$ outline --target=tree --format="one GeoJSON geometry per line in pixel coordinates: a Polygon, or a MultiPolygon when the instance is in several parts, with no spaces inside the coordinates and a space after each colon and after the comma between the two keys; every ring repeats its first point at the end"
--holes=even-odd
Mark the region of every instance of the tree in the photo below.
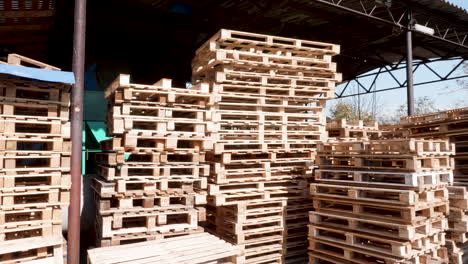
{"type": "Polygon", "coordinates": [[[329,111],[329,118],[333,120],[343,119],[350,120],[362,120],[365,122],[373,122],[377,119],[376,116],[375,111],[372,110],[372,103],[368,103],[364,101],[360,101],[358,104],[355,100],[339,100],[330,106],[329,111]]]}
{"type": "MultiPolygon", "coordinates": [[[[463,80],[457,80],[458,85],[459,85],[463,90],[468,91],[468,81],[465,79],[461,79],[463,80]]],[[[463,66],[463,70],[465,74],[468,74],[468,63],[465,63],[463,66]]]]}
{"type": "MultiPolygon", "coordinates": [[[[424,97],[420,97],[416,98],[415,103],[415,115],[426,114],[435,112],[439,111],[435,105],[435,101],[431,98],[427,96],[422,96],[424,97]]],[[[400,105],[393,115],[390,115],[392,116],[386,118],[386,120],[382,123],[397,124],[399,123],[401,117],[407,116],[407,103],[405,103],[400,105]]]]}

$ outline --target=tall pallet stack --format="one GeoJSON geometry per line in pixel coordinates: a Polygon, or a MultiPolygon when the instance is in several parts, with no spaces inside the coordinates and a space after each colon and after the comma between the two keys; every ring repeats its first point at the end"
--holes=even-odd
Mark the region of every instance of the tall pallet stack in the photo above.
{"type": "Polygon", "coordinates": [[[381,135],[382,131],[380,131],[379,127],[377,122],[366,123],[362,120],[351,120],[342,119],[336,120],[327,121],[326,128],[329,137],[340,138],[359,138],[378,139],[381,135]]]}
{"type": "Polygon", "coordinates": [[[455,264],[468,263],[468,108],[457,109],[428,114],[406,117],[401,118],[401,124],[407,131],[408,137],[445,138],[449,138],[450,142],[455,144],[456,152],[454,156],[455,163],[454,178],[454,186],[449,187],[450,208],[449,225],[449,231],[447,234],[448,245],[451,255],[451,262],[455,264]]]}
{"type": "Polygon", "coordinates": [[[8,75],[0,75],[0,263],[17,263],[31,260],[44,261],[43,263],[63,263],[62,208],[67,207],[69,203],[70,175],[70,130],[67,124],[69,117],[70,91],[70,85],[32,80],[8,75]]]}
{"type": "Polygon", "coordinates": [[[105,92],[109,103],[108,124],[108,134],[116,137],[101,142],[103,152],[96,155],[99,178],[94,179],[93,186],[96,192],[98,213],[97,221],[98,245],[103,246],[124,244],[199,232],[198,222],[199,216],[204,218],[204,210],[197,210],[196,205],[206,204],[207,177],[209,173],[209,165],[204,164],[205,151],[212,148],[212,140],[205,135],[209,127],[206,120],[206,104],[209,98],[207,86],[202,84],[191,89],[173,88],[170,79],[163,79],[153,85],[130,84],[130,75],[120,75],[105,92]]]}
{"type": "Polygon", "coordinates": [[[325,138],[325,119],[322,111],[326,101],[333,96],[335,84],[341,80],[331,57],[339,53],[339,46],[329,44],[241,32],[226,30],[221,30],[197,50],[192,66],[194,83],[209,82],[212,96],[209,105],[213,127],[214,149],[207,158],[211,163],[209,182],[208,215],[207,223],[218,235],[245,248],[245,263],[291,263],[304,261],[307,257],[307,212],[312,209],[311,202],[307,197],[307,185],[312,173],[316,144],[325,138]]]}
{"type": "Polygon", "coordinates": [[[311,183],[311,192],[313,196],[315,211],[310,212],[310,263],[447,263],[448,258],[445,246],[445,232],[448,227],[447,218],[449,212],[447,187],[453,180],[451,156],[455,150],[446,140],[398,139],[396,140],[382,140],[330,141],[319,145],[317,159],[319,167],[315,177],[316,183],[311,183]]]}

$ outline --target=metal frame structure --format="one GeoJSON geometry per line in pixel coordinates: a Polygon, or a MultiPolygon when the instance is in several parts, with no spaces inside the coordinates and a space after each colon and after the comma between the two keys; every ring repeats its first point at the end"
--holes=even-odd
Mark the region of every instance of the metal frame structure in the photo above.
{"type": "MultiPolygon", "coordinates": [[[[407,81],[398,79],[395,72],[402,71],[407,68],[405,58],[404,56],[400,61],[394,64],[381,67],[369,73],[362,74],[344,84],[343,88],[335,93],[336,98],[343,98],[380,92],[404,88],[407,87],[407,81]],[[379,77],[387,76],[394,81],[391,87],[381,88],[375,87],[379,77]],[[349,94],[346,93],[353,84],[356,84],[359,89],[356,93],[349,94]],[[371,83],[366,83],[362,80],[371,79],[371,83]]],[[[468,73],[460,75],[455,75],[456,71],[462,67],[464,63],[468,63],[468,60],[460,57],[454,57],[456,58],[444,59],[436,59],[425,61],[414,61],[412,73],[415,75],[422,69],[426,69],[433,73],[435,80],[414,83],[414,86],[424,85],[438,82],[468,78],[468,73]],[[454,62],[455,64],[449,71],[448,73],[444,74],[439,73],[430,65],[439,62],[454,62]]]]}
{"type": "MultiPolygon", "coordinates": [[[[382,57],[381,59],[384,66],[379,68],[377,72],[373,74],[375,77],[373,81],[367,89],[359,80],[372,74],[367,73],[356,77],[348,82],[342,91],[336,94],[337,98],[340,98],[402,88],[407,87],[407,93],[408,115],[414,115],[414,86],[431,83],[468,77],[468,75],[454,77],[450,77],[465,61],[464,57],[446,76],[442,76],[432,69],[428,64],[434,61],[429,60],[423,60],[413,64],[413,33],[418,34],[423,34],[427,37],[444,41],[456,45],[459,50],[468,50],[468,31],[458,30],[462,26],[449,22],[449,18],[441,17],[434,18],[426,14],[421,6],[411,1],[397,0],[382,0],[368,1],[358,0],[360,5],[356,5],[357,0],[316,0],[317,2],[370,19],[376,22],[388,24],[406,32],[406,81],[402,83],[396,78],[392,72],[399,69],[399,65],[403,62],[405,56],[397,63],[390,66],[382,57]],[[422,64],[439,78],[433,81],[414,84],[414,73],[422,64]],[[383,73],[388,73],[395,81],[398,85],[395,87],[371,91],[378,77],[383,73]],[[347,88],[354,80],[364,92],[348,95],[345,95],[347,88]],[[425,33],[415,30],[415,25],[418,20],[422,26],[434,29],[434,34],[425,33]]],[[[454,58],[441,56],[441,60],[449,61],[454,58]]],[[[427,47],[422,47],[435,54],[435,52],[427,47]]],[[[456,54],[457,50],[453,52],[456,54]]]]}

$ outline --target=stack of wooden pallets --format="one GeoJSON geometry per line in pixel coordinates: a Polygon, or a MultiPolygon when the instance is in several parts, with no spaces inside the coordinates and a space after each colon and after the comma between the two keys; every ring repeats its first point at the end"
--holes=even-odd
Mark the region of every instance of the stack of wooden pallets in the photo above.
{"type": "Polygon", "coordinates": [[[106,96],[109,102],[108,123],[108,134],[115,137],[101,142],[103,152],[96,155],[99,177],[93,180],[93,187],[96,191],[98,214],[97,221],[98,245],[105,246],[149,240],[199,232],[198,221],[199,217],[204,218],[204,210],[197,210],[196,205],[206,204],[207,177],[209,173],[209,165],[205,164],[205,151],[212,149],[212,140],[205,135],[210,128],[206,121],[206,104],[210,96],[206,85],[201,84],[191,89],[173,88],[170,79],[163,79],[153,85],[130,84],[130,75],[121,75],[106,89],[106,96]]]}
{"type": "Polygon", "coordinates": [[[446,140],[399,139],[395,140],[364,140],[331,141],[319,145],[317,156],[319,168],[315,177],[316,183],[311,183],[311,192],[313,196],[315,211],[310,212],[310,263],[446,263],[448,258],[445,246],[445,231],[448,227],[447,218],[449,211],[447,186],[452,182],[452,165],[451,156],[454,151],[453,146],[446,140]]]}
{"type": "Polygon", "coordinates": [[[378,122],[366,123],[362,120],[351,120],[341,119],[339,120],[335,120],[327,121],[326,128],[329,137],[340,138],[358,138],[377,139],[381,136],[382,132],[379,128],[378,122]]]}
{"type": "Polygon", "coordinates": [[[45,261],[43,263],[63,263],[62,208],[68,206],[69,200],[70,178],[69,174],[71,145],[69,140],[70,136],[70,130],[68,126],[70,97],[70,86],[60,83],[53,83],[33,80],[7,75],[0,75],[0,263],[16,263],[32,260],[45,261]]]}
{"type": "Polygon", "coordinates": [[[336,71],[336,64],[332,62],[332,56],[339,53],[339,46],[330,44],[227,30],[221,30],[197,50],[196,55],[192,63],[193,83],[209,82],[211,95],[209,106],[213,127],[214,149],[207,158],[211,163],[209,191],[208,224],[222,237],[245,248],[245,263],[284,263],[303,262],[307,257],[307,212],[312,209],[311,202],[307,197],[308,180],[312,175],[312,164],[317,143],[326,137],[324,115],[322,111],[326,101],[334,96],[334,87],[341,77],[336,71]]]}
{"type": "Polygon", "coordinates": [[[428,114],[406,117],[401,118],[401,124],[407,131],[408,137],[445,138],[449,138],[450,142],[455,144],[456,152],[454,156],[455,163],[454,178],[454,186],[449,187],[450,208],[449,225],[449,231],[447,234],[448,243],[447,245],[451,253],[452,263],[459,264],[468,262],[468,162],[468,108],[457,109],[428,114]]]}

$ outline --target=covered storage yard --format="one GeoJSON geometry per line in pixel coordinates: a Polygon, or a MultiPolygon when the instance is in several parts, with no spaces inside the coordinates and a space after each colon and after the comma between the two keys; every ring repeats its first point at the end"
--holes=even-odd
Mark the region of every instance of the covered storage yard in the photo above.
{"type": "Polygon", "coordinates": [[[451,85],[465,82],[468,53],[468,11],[445,0],[290,0],[279,1],[107,0],[94,1],[0,0],[0,264],[25,263],[109,264],[113,263],[262,264],[272,263],[421,264],[468,264],[468,107],[420,114],[415,103],[415,89],[424,89],[430,84],[451,85]],[[331,119],[326,106],[340,98],[361,99],[375,93],[384,95],[393,89],[405,94],[406,115],[393,125],[381,125],[374,120],[331,119]],[[423,68],[433,77],[419,73],[423,68]]]}

